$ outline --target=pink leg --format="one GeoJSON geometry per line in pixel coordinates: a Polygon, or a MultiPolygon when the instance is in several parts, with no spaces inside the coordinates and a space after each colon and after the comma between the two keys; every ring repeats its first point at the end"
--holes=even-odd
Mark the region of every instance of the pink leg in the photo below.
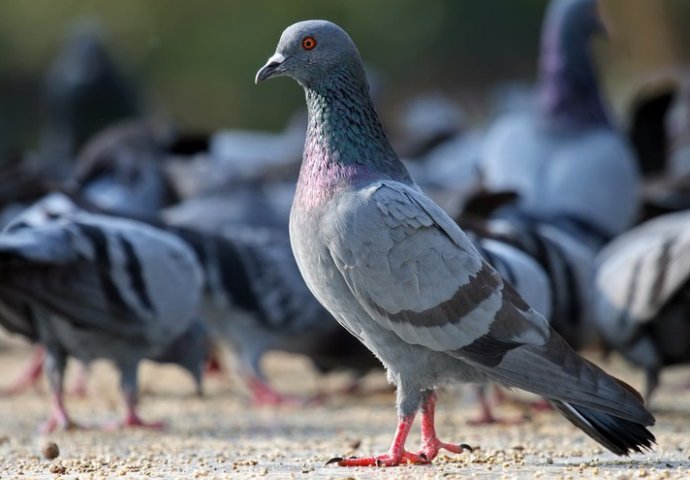
{"type": "MultiPolygon", "coordinates": [[[[468,420],[467,424],[475,426],[494,424],[501,424],[506,425],[519,424],[525,421],[521,418],[513,419],[504,419],[494,416],[491,406],[488,400],[485,386],[481,386],[477,388],[477,394],[480,405],[480,413],[478,417],[468,420]]],[[[494,390],[499,404],[507,401],[507,398],[503,392],[497,385],[494,390]]]]}
{"type": "Polygon", "coordinates": [[[516,399],[509,397],[501,387],[497,385],[494,385],[494,393],[496,400],[498,404],[507,403],[511,403],[524,406],[525,405],[536,412],[549,411],[554,409],[551,406],[546,400],[542,399],[535,401],[524,401],[516,399]]]}
{"type": "Polygon", "coordinates": [[[52,394],[52,413],[48,420],[43,424],[41,425],[40,429],[41,433],[49,433],[55,431],[56,429],[69,430],[79,428],[81,428],[71,420],[65,408],[62,397],[61,392],[52,394]]]}
{"type": "Polygon", "coordinates": [[[480,407],[480,413],[478,417],[468,420],[467,424],[476,426],[479,425],[484,425],[496,423],[497,421],[496,417],[493,415],[491,407],[488,400],[485,388],[482,386],[477,388],[477,396],[479,401],[480,407]]]}
{"type": "Polygon", "coordinates": [[[40,428],[41,433],[48,433],[53,431],[57,428],[66,430],[80,427],[71,420],[66,410],[63,400],[63,383],[66,358],[61,352],[52,351],[45,356],[45,366],[51,393],[52,412],[50,417],[40,428]]]}
{"type": "Polygon", "coordinates": [[[220,359],[220,352],[217,346],[214,343],[211,347],[211,350],[209,356],[206,361],[204,373],[209,376],[214,375],[218,375],[223,373],[224,369],[223,365],[220,359]]]}
{"type": "Polygon", "coordinates": [[[399,419],[393,442],[388,453],[376,456],[356,458],[355,457],[345,459],[337,457],[328,461],[327,464],[337,463],[339,466],[352,467],[377,466],[397,466],[402,463],[423,464],[429,463],[431,460],[421,455],[411,453],[405,450],[404,446],[410,430],[414,421],[415,415],[411,415],[399,419]]]}
{"type": "Polygon", "coordinates": [[[136,427],[147,428],[155,430],[161,430],[166,427],[166,423],[163,421],[157,421],[147,422],[141,419],[141,417],[137,414],[136,409],[132,409],[128,408],[127,412],[124,418],[120,424],[120,427],[126,428],[129,427],[136,427]]]}
{"type": "Polygon", "coordinates": [[[247,384],[252,394],[252,404],[257,407],[264,406],[276,406],[283,405],[302,406],[321,402],[320,397],[316,397],[311,399],[307,398],[298,398],[282,394],[278,392],[266,382],[256,377],[251,377],[247,380],[247,384]]]}
{"type": "Polygon", "coordinates": [[[36,346],[34,348],[28,364],[11,386],[1,390],[0,395],[16,395],[21,393],[30,387],[37,384],[43,371],[43,366],[45,355],[45,349],[41,346],[36,346]]]}
{"type": "Polygon", "coordinates": [[[89,367],[85,364],[79,361],[77,375],[68,392],[72,395],[82,398],[86,397],[87,393],[87,388],[89,367]]]}
{"type": "Polygon", "coordinates": [[[422,406],[422,417],[421,421],[422,441],[422,446],[421,450],[417,455],[426,459],[430,462],[437,456],[439,451],[443,449],[459,454],[466,450],[472,452],[472,448],[466,444],[452,444],[443,442],[438,439],[435,430],[435,408],[437,399],[437,395],[435,391],[430,391],[427,396],[422,406]]]}
{"type": "Polygon", "coordinates": [[[147,422],[141,419],[137,412],[137,394],[135,390],[130,391],[125,389],[124,394],[126,405],[126,412],[125,416],[119,425],[121,428],[134,427],[148,428],[158,430],[165,428],[165,422],[159,421],[147,422]]]}

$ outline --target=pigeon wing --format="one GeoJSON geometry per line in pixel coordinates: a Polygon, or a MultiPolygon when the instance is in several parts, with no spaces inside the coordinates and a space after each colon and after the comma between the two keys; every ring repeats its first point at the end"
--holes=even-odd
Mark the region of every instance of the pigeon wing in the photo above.
{"type": "Polygon", "coordinates": [[[442,210],[415,188],[395,182],[380,182],[371,187],[349,195],[338,207],[337,217],[341,223],[334,226],[340,232],[331,244],[331,254],[340,272],[354,295],[374,321],[393,332],[405,342],[424,346],[460,359],[485,372],[498,381],[554,399],[559,399],[610,412],[622,417],[647,422],[654,421],[628,386],[624,387],[591,363],[580,358],[548,325],[547,321],[524,301],[477,252],[463,232],[442,210]]]}

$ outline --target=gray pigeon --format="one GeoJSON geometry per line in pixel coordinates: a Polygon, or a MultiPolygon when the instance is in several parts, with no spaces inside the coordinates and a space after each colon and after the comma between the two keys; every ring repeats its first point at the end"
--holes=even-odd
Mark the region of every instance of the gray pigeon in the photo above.
{"type": "Polygon", "coordinates": [[[632,225],[639,205],[638,191],[639,175],[631,147],[609,120],[599,87],[589,46],[592,35],[603,29],[596,12],[597,0],[553,0],[549,5],[542,32],[541,58],[534,111],[511,113],[498,118],[486,134],[481,156],[480,171],[486,188],[492,191],[513,191],[519,194],[518,214],[557,225],[597,250],[609,240],[632,225]]]}
{"type": "Polygon", "coordinates": [[[382,366],[378,360],[335,321],[325,308],[314,298],[301,277],[290,248],[287,232],[236,224],[231,228],[225,228],[223,234],[214,234],[181,227],[170,227],[170,231],[177,234],[192,246],[204,271],[205,285],[202,303],[202,315],[214,337],[228,344],[237,356],[239,373],[251,391],[253,403],[257,405],[274,405],[293,402],[297,400],[280,393],[271,386],[261,368],[261,359],[268,351],[280,351],[307,356],[320,371],[347,370],[359,376],[382,366]]]}
{"type": "Polygon", "coordinates": [[[690,362],[690,269],[690,212],[685,211],[666,215],[649,221],[627,232],[609,244],[599,255],[594,306],[596,322],[607,344],[619,351],[624,357],[646,370],[646,397],[650,397],[658,385],[660,369],[665,366],[690,362]]]}
{"type": "Polygon", "coordinates": [[[135,87],[121,71],[120,66],[111,56],[100,27],[92,21],[82,20],[70,27],[67,37],[57,53],[46,75],[42,103],[43,124],[38,155],[36,161],[44,176],[56,180],[65,180],[71,171],[71,163],[77,153],[90,137],[113,122],[138,116],[141,112],[140,101],[135,87]]]}
{"type": "Polygon", "coordinates": [[[113,361],[121,373],[121,386],[127,407],[123,426],[159,426],[145,423],[136,413],[137,393],[137,365],[144,358],[181,364],[199,378],[205,354],[203,349],[206,336],[197,319],[202,282],[200,269],[192,251],[176,237],[138,222],[90,214],[76,209],[67,198],[55,194],[30,209],[0,234],[0,324],[10,331],[45,346],[47,374],[53,397],[53,413],[44,428],[49,431],[59,426],[65,428],[73,425],[63,405],[63,376],[67,357],[71,356],[88,364],[94,359],[103,358],[113,361]]]}
{"type": "Polygon", "coordinates": [[[151,215],[176,201],[172,188],[164,174],[163,165],[167,156],[163,146],[165,133],[161,131],[151,122],[140,120],[117,123],[103,130],[93,137],[81,151],[73,175],[67,183],[67,188],[86,200],[105,209],[126,214],[151,215]]]}
{"type": "Polygon", "coordinates": [[[256,74],[256,83],[278,76],[291,76],[305,89],[309,121],[302,165],[290,220],[290,237],[296,260],[310,290],[344,327],[371,349],[387,367],[389,379],[397,386],[399,424],[389,453],[366,458],[332,459],[342,466],[398,465],[403,462],[429,463],[442,448],[460,454],[465,446],[441,442],[434,431],[435,387],[450,382],[496,382],[542,395],[569,420],[619,456],[650,448],[655,437],[643,426],[655,423],[636,391],[577,355],[482,257],[454,221],[416,187],[388,141],[371,101],[359,52],[347,33],[330,21],[312,20],[293,24],[283,32],[275,53],[256,74]],[[422,450],[417,454],[405,450],[405,442],[418,409],[422,409],[422,450]]]}
{"type": "Polygon", "coordinates": [[[588,306],[590,301],[592,281],[594,277],[596,253],[564,231],[547,223],[518,221],[514,218],[510,220],[500,219],[492,219],[482,222],[461,222],[460,224],[467,232],[479,237],[484,242],[492,240],[499,245],[510,245],[534,260],[547,279],[546,288],[534,286],[530,297],[524,293],[531,280],[523,277],[514,280],[493,262],[491,258],[486,258],[516,289],[531,306],[548,319],[550,324],[568,343],[572,347],[578,350],[593,345],[597,339],[595,334],[596,330],[588,306]],[[546,310],[533,300],[536,296],[543,302],[548,301],[550,309],[546,310]]]}

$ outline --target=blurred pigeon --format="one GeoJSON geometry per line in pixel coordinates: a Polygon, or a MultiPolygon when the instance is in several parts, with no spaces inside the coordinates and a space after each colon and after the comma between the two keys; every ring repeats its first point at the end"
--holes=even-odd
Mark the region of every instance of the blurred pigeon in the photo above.
{"type": "MultiPolygon", "coordinates": [[[[507,241],[496,239],[485,233],[479,235],[477,231],[467,231],[468,236],[481,255],[503,278],[509,282],[528,304],[547,319],[551,318],[554,299],[554,294],[547,273],[535,259],[507,241]]],[[[480,414],[467,422],[473,425],[482,425],[500,423],[513,423],[495,415],[487,397],[487,390],[486,385],[481,385],[476,388],[480,407],[480,414]]],[[[498,397],[502,399],[502,394],[496,389],[498,397]]]]}
{"type": "Polygon", "coordinates": [[[654,163],[654,168],[645,180],[642,191],[643,206],[640,222],[660,215],[690,208],[690,81],[686,78],[689,72],[683,71],[678,79],[671,83],[667,80],[659,84],[652,84],[654,94],[647,94],[637,107],[631,133],[637,149],[647,159],[647,163],[654,163]]]}
{"type": "Polygon", "coordinates": [[[482,135],[479,131],[468,128],[464,113],[453,101],[439,93],[416,96],[404,109],[400,136],[405,138],[406,144],[403,148],[409,158],[404,163],[415,180],[435,202],[454,215],[459,211],[466,199],[480,184],[479,171],[478,167],[482,135]]]}
{"type": "Polygon", "coordinates": [[[183,226],[210,233],[218,233],[237,224],[245,224],[258,227],[281,228],[286,228],[289,213],[284,206],[290,205],[293,188],[289,189],[285,199],[285,190],[274,190],[274,184],[258,182],[243,181],[220,191],[208,193],[185,200],[162,210],[160,215],[165,222],[171,225],[183,226]],[[274,194],[278,194],[278,198],[274,201],[274,194]],[[280,202],[284,205],[281,212],[280,202]]]}
{"type": "Polygon", "coordinates": [[[90,140],[79,155],[74,174],[67,183],[68,188],[86,200],[105,209],[126,214],[153,215],[164,207],[174,203],[176,199],[165,175],[163,165],[166,158],[163,135],[152,123],[139,120],[118,123],[105,129],[90,140]]]}
{"type": "Polygon", "coordinates": [[[226,130],[215,133],[210,140],[209,153],[213,166],[214,176],[210,179],[218,183],[231,183],[238,180],[256,179],[272,169],[283,169],[292,167],[296,173],[304,141],[304,133],[306,126],[306,120],[303,114],[299,113],[294,115],[283,132],[276,134],[266,132],[239,130],[226,130]]]}
{"type": "Polygon", "coordinates": [[[638,174],[635,160],[630,147],[612,125],[602,100],[588,44],[592,35],[604,29],[596,13],[596,0],[553,0],[549,6],[543,28],[537,102],[533,112],[510,114],[499,118],[489,130],[485,138],[480,169],[485,186],[492,191],[513,191],[519,194],[518,213],[540,221],[558,222],[559,226],[596,250],[632,224],[638,209],[638,174]]]}
{"type": "MultiPolygon", "coordinates": [[[[380,368],[381,364],[364,346],[345,331],[312,295],[302,279],[290,247],[287,231],[230,222],[205,230],[183,225],[167,225],[156,218],[133,217],[176,235],[188,243],[196,255],[204,273],[204,287],[202,301],[202,315],[214,338],[229,345],[238,358],[239,373],[251,391],[253,401],[256,405],[290,403],[296,400],[277,392],[269,383],[261,367],[261,359],[268,351],[281,351],[307,356],[318,370],[324,373],[334,370],[348,370],[360,377],[372,369],[380,368]]],[[[81,206],[95,213],[111,213],[85,201],[81,206]]],[[[356,380],[350,388],[358,386],[356,380]]]]}
{"type": "MultiPolygon", "coordinates": [[[[668,167],[669,173],[676,175],[686,175],[690,174],[690,78],[683,78],[665,119],[666,134],[669,147],[669,156],[668,167]]],[[[690,72],[686,71],[683,76],[687,77],[690,76],[690,72]]]]}
{"type": "Polygon", "coordinates": [[[44,124],[37,161],[48,177],[63,181],[71,171],[71,162],[79,150],[90,137],[115,121],[137,117],[141,112],[135,88],[123,74],[107,50],[101,30],[95,22],[81,21],[73,26],[46,75],[43,102],[44,124]]]}
{"type": "MultiPolygon", "coordinates": [[[[590,301],[592,280],[594,276],[596,253],[582,244],[560,229],[546,223],[532,223],[501,219],[489,219],[482,222],[474,221],[468,222],[461,219],[459,224],[469,233],[485,242],[490,240],[499,245],[511,246],[529,257],[546,277],[547,284],[546,288],[534,286],[533,297],[527,296],[521,285],[517,284],[488,258],[489,262],[509,281],[515,285],[518,291],[528,302],[531,306],[548,319],[551,327],[565,339],[572,348],[579,349],[591,346],[596,340],[596,330],[587,307],[590,301]],[[548,310],[544,310],[535,303],[534,296],[542,296],[541,301],[549,304],[548,310]]],[[[525,274],[521,284],[529,284],[529,278],[525,274]]]]}
{"type": "Polygon", "coordinates": [[[677,104],[678,86],[675,81],[665,76],[644,84],[635,95],[630,105],[628,134],[637,158],[640,172],[644,178],[653,177],[664,172],[667,167],[670,143],[669,141],[666,122],[672,105],[677,104]]]}
{"type": "Polygon", "coordinates": [[[291,242],[298,266],[312,292],[344,327],[381,358],[398,390],[398,427],[390,452],[379,457],[332,459],[342,466],[398,465],[402,462],[429,463],[442,448],[460,454],[465,446],[440,442],[434,431],[435,387],[452,381],[479,382],[494,381],[545,396],[565,417],[613,452],[622,455],[652,447],[653,435],[643,426],[655,423],[635,390],[578,356],[480,255],[456,223],[416,187],[388,141],[370,99],[359,54],[352,40],[340,27],[321,19],[294,23],[283,32],[275,53],[256,74],[256,83],[282,74],[294,78],[305,90],[309,120],[303,160],[290,221],[291,242]],[[422,407],[422,451],[415,454],[403,449],[415,416],[422,407]]]}
{"type": "Polygon", "coordinates": [[[123,426],[158,426],[143,422],[136,413],[137,393],[137,364],[144,358],[173,361],[188,369],[198,378],[205,353],[199,348],[205,336],[196,324],[201,290],[201,273],[192,251],[176,237],[138,222],[91,214],[76,209],[66,197],[55,194],[27,211],[0,235],[0,322],[5,328],[45,346],[47,375],[53,396],[53,413],[45,426],[46,430],[73,425],[63,405],[63,374],[68,355],[87,363],[100,357],[113,361],[122,374],[121,384],[127,407],[123,426]],[[184,352],[182,359],[174,356],[175,352],[184,352]]]}
{"type": "Polygon", "coordinates": [[[405,104],[401,117],[401,135],[405,140],[406,144],[401,148],[404,156],[412,158],[422,157],[441,144],[457,135],[466,128],[466,121],[464,112],[450,99],[439,92],[430,92],[415,97],[405,104]]]}
{"type": "Polygon", "coordinates": [[[690,362],[690,255],[690,211],[665,215],[649,221],[620,236],[608,245],[599,255],[594,308],[596,321],[606,342],[617,350],[628,360],[644,369],[646,374],[646,397],[650,397],[658,385],[660,370],[665,366],[690,362]]]}
{"type": "Polygon", "coordinates": [[[307,356],[320,371],[349,370],[360,376],[375,368],[380,368],[381,364],[364,346],[343,329],[313,296],[303,281],[291,251],[286,232],[237,224],[220,234],[203,233],[187,228],[171,229],[192,246],[203,268],[206,282],[202,305],[203,317],[214,337],[227,343],[238,357],[240,374],[252,392],[253,401],[256,405],[289,403],[294,400],[275,391],[267,381],[260,364],[264,354],[270,351],[281,351],[307,356]]]}

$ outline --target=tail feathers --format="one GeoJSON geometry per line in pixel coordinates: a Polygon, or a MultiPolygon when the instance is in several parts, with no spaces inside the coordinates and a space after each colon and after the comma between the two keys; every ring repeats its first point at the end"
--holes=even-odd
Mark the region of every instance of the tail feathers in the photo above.
{"type": "Polygon", "coordinates": [[[565,416],[568,420],[581,429],[592,438],[617,455],[628,455],[634,452],[643,453],[644,450],[651,450],[655,440],[654,435],[642,424],[615,416],[609,413],[557,400],[549,399],[550,403],[565,416]]]}

